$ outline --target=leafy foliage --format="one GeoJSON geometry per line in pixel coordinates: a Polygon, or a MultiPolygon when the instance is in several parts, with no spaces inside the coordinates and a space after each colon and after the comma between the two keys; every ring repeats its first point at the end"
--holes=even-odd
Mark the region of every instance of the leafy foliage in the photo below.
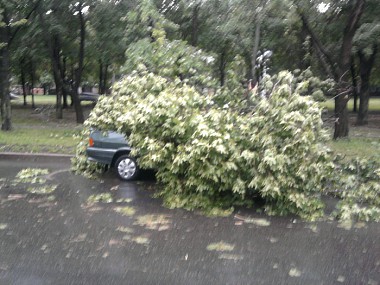
{"type": "Polygon", "coordinates": [[[15,181],[18,183],[44,184],[46,181],[46,179],[40,176],[46,175],[49,173],[48,169],[26,168],[28,169],[24,169],[17,173],[15,181]]]}
{"type": "Polygon", "coordinates": [[[131,45],[127,50],[128,57],[124,69],[127,70],[143,70],[145,69],[166,78],[177,78],[186,83],[193,85],[205,85],[216,84],[212,82],[212,65],[214,61],[213,56],[206,54],[201,50],[186,44],[186,42],[178,40],[170,41],[163,37],[160,41],[155,41],[153,42],[148,39],[143,39],[131,45]]]}
{"type": "Polygon", "coordinates": [[[113,201],[112,196],[110,193],[99,193],[101,194],[96,194],[92,195],[87,199],[87,203],[92,204],[101,202],[102,203],[111,203],[113,201]]]}
{"type": "Polygon", "coordinates": [[[354,219],[367,221],[371,220],[380,221],[380,166],[378,162],[361,159],[355,159],[350,162],[337,164],[337,171],[339,179],[335,181],[336,194],[342,199],[337,206],[336,215],[343,220],[352,220],[354,219]]]}
{"type": "Polygon", "coordinates": [[[215,55],[205,52],[199,48],[189,45],[185,41],[177,39],[172,40],[168,34],[177,29],[177,25],[165,18],[157,9],[152,0],[144,0],[136,6],[134,10],[128,13],[126,20],[131,28],[127,30],[127,38],[130,42],[128,49],[126,51],[126,61],[123,70],[129,73],[134,70],[146,70],[166,78],[177,79],[194,86],[207,87],[217,85],[213,77],[213,71],[215,68],[215,55]]]}
{"type": "Polygon", "coordinates": [[[77,145],[76,150],[75,156],[71,159],[72,165],[72,171],[77,174],[81,174],[89,178],[94,177],[94,174],[101,173],[104,171],[104,165],[99,164],[91,163],[87,160],[86,149],[88,145],[88,140],[90,132],[90,128],[84,128],[78,138],[79,142],[77,145]]]}
{"type": "Polygon", "coordinates": [[[303,71],[299,70],[295,70],[294,73],[296,75],[294,79],[294,83],[297,87],[300,94],[306,96],[310,94],[315,101],[321,102],[326,100],[326,95],[333,95],[335,90],[335,83],[333,79],[322,80],[316,76],[315,77],[309,66],[309,68],[303,71]]]}

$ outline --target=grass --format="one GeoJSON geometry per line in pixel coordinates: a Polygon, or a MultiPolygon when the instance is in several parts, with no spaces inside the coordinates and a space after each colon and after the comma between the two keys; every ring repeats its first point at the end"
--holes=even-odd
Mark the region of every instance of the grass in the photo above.
{"type": "Polygon", "coordinates": [[[31,153],[43,152],[72,154],[75,152],[75,148],[77,141],[74,136],[79,134],[81,130],[77,130],[58,128],[40,128],[20,127],[16,126],[11,132],[0,132],[0,151],[26,152],[31,153]]]}
{"type": "MultiPolygon", "coordinates": [[[[63,119],[55,119],[55,96],[45,95],[35,95],[35,108],[32,109],[30,96],[28,96],[27,102],[28,106],[23,106],[23,97],[12,102],[12,131],[6,132],[0,131],[0,152],[19,152],[38,153],[42,152],[53,153],[74,154],[76,146],[78,142],[77,135],[79,135],[82,129],[82,125],[76,124],[76,119],[75,112],[73,108],[64,109],[63,114],[63,119]]],[[[83,108],[85,115],[88,115],[91,106],[86,104],[83,108]]]]}
{"type": "MultiPolygon", "coordinates": [[[[377,98],[370,98],[369,107],[369,111],[380,111],[380,98],[376,97],[377,98]]],[[[325,102],[321,103],[322,106],[327,108],[329,111],[333,111],[334,109],[334,100],[330,99],[329,99],[325,102]]],[[[351,112],[353,110],[353,106],[354,102],[352,98],[348,103],[348,108],[351,112]]],[[[358,108],[359,106],[359,100],[358,102],[358,108]]]]}
{"type": "MultiPolygon", "coordinates": [[[[56,96],[54,95],[34,95],[36,105],[54,105],[56,102],[56,96]]],[[[23,101],[24,102],[23,96],[19,96],[19,99],[15,100],[12,101],[12,105],[23,105],[23,101]]],[[[27,98],[27,104],[31,105],[32,99],[31,95],[28,95],[27,98]]]]}
{"type": "Polygon", "coordinates": [[[344,155],[345,159],[350,160],[356,157],[367,158],[367,159],[372,158],[380,163],[380,138],[376,139],[372,139],[366,138],[360,137],[362,138],[357,138],[345,139],[334,141],[330,141],[327,145],[335,152],[333,153],[344,155]]]}
{"type": "MultiPolygon", "coordinates": [[[[380,98],[370,98],[369,107],[369,124],[366,126],[356,126],[355,123],[357,114],[351,112],[353,108],[353,100],[348,101],[348,108],[350,112],[350,135],[349,139],[342,139],[335,141],[329,141],[328,146],[336,153],[342,154],[348,160],[358,157],[365,158],[371,158],[377,160],[380,164],[380,112],[380,98]]],[[[321,104],[328,109],[328,114],[325,116],[331,118],[327,124],[330,125],[331,135],[333,132],[333,120],[334,100],[329,100],[321,104]]]]}
{"type": "MultiPolygon", "coordinates": [[[[38,108],[38,106],[42,106],[55,105],[56,103],[56,96],[54,95],[34,95],[35,100],[35,104],[38,108]]],[[[19,99],[15,100],[12,101],[12,105],[17,106],[23,106],[24,101],[23,96],[19,96],[19,99]]],[[[32,99],[31,95],[28,95],[27,98],[27,104],[30,105],[31,105],[32,99]]],[[[83,101],[81,104],[85,106],[87,105],[91,105],[92,104],[91,102],[83,101]]],[[[68,101],[69,105],[71,102],[71,101],[69,98],[68,101]]]]}

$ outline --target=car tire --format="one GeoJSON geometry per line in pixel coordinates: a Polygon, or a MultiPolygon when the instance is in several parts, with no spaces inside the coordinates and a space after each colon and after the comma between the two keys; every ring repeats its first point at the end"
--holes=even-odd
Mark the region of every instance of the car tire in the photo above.
{"type": "Polygon", "coordinates": [[[139,168],[135,159],[127,155],[122,155],[116,160],[115,167],[116,172],[119,178],[124,181],[129,181],[134,180],[137,176],[139,172],[139,168]]]}

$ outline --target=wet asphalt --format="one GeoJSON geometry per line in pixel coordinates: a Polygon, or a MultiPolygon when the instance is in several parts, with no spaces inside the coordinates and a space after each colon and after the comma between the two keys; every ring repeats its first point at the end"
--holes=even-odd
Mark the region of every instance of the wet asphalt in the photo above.
{"type": "Polygon", "coordinates": [[[92,180],[70,173],[70,158],[0,155],[0,284],[219,284],[380,284],[380,223],[366,223],[341,224],[334,220],[312,223],[302,221],[296,217],[270,217],[253,209],[240,210],[225,218],[208,218],[196,212],[190,212],[180,209],[171,210],[163,207],[160,200],[152,197],[158,186],[150,174],[135,182],[120,182],[113,173],[105,173],[100,180],[92,180]],[[49,174],[44,176],[45,181],[34,183],[16,181],[16,173],[25,168],[49,169],[49,174]],[[52,193],[38,194],[35,189],[52,189],[46,186],[56,188],[52,193]],[[94,201],[100,197],[111,198],[112,202],[107,203],[94,201]]]}

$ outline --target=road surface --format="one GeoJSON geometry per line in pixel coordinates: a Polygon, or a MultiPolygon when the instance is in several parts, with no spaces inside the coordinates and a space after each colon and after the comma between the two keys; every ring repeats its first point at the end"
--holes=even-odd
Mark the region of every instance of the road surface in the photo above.
{"type": "Polygon", "coordinates": [[[101,181],[91,180],[73,174],[69,171],[70,163],[69,158],[8,156],[0,156],[0,284],[219,284],[380,284],[380,244],[379,239],[380,227],[379,223],[364,223],[342,224],[331,220],[315,223],[304,222],[295,217],[268,217],[255,209],[241,210],[226,218],[209,218],[197,213],[179,209],[171,210],[163,207],[160,200],[151,197],[157,187],[154,181],[147,179],[135,182],[121,182],[111,173],[105,174],[101,181]],[[42,175],[38,182],[28,178],[21,180],[15,176],[25,168],[48,169],[49,173],[42,175]]]}

